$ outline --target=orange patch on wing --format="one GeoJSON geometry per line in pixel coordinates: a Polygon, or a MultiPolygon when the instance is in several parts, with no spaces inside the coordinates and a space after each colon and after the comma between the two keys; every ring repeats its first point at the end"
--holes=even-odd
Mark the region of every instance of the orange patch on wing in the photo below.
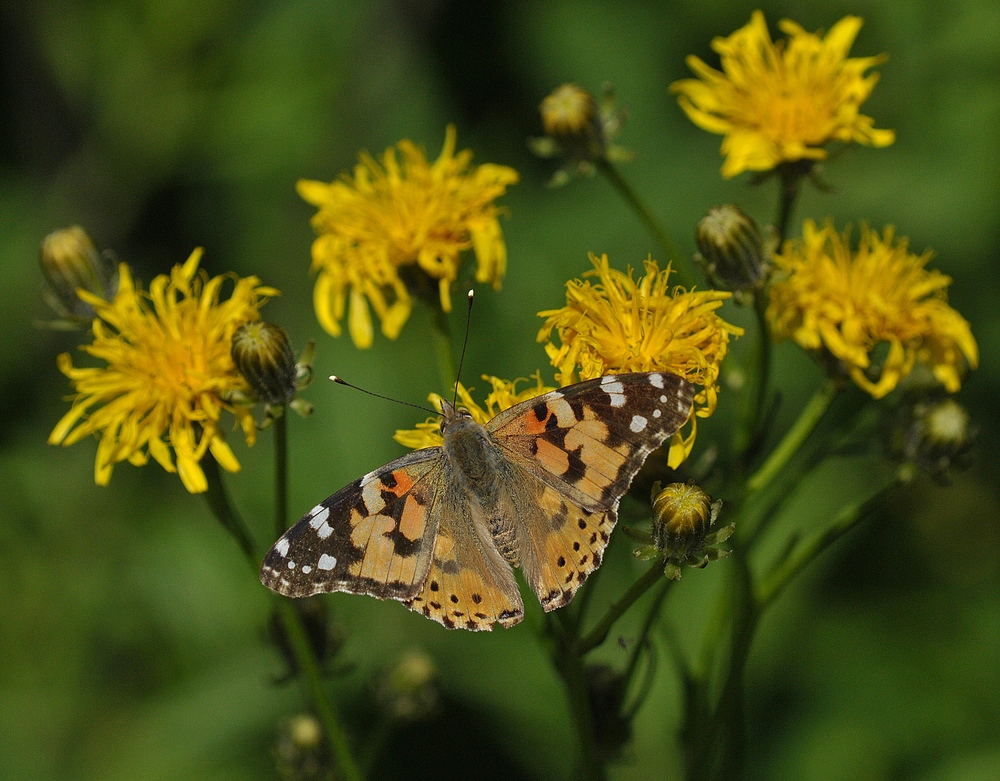
{"type": "Polygon", "coordinates": [[[533,410],[523,415],[521,420],[523,432],[527,434],[537,435],[543,433],[546,429],[548,421],[552,415],[551,410],[546,410],[546,417],[539,421],[533,410]]]}
{"type": "Polygon", "coordinates": [[[566,451],[548,441],[543,439],[536,440],[536,457],[545,467],[549,471],[556,475],[563,475],[567,473],[569,469],[569,458],[566,451]]]}
{"type": "Polygon", "coordinates": [[[399,526],[400,533],[410,541],[418,540],[423,534],[426,526],[427,508],[411,495],[406,498],[400,519],[399,526]]]}
{"type": "Polygon", "coordinates": [[[405,469],[400,469],[392,472],[392,478],[396,481],[396,485],[389,490],[399,498],[413,487],[413,482],[410,476],[405,469]]]}
{"type": "Polygon", "coordinates": [[[387,578],[390,583],[394,581],[403,583],[412,584],[416,579],[416,569],[419,556],[413,555],[404,557],[397,555],[392,559],[387,578]]]}
{"type": "Polygon", "coordinates": [[[360,564],[360,570],[357,575],[381,582],[385,581],[394,555],[394,543],[386,534],[391,533],[395,528],[395,521],[390,516],[371,516],[371,533],[367,541],[364,557],[360,564]]]}

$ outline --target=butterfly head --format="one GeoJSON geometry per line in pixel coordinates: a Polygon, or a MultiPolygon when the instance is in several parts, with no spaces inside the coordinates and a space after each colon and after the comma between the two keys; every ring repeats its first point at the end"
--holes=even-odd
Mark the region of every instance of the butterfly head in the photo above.
{"type": "Polygon", "coordinates": [[[457,406],[445,399],[441,399],[441,419],[439,424],[442,435],[450,428],[454,427],[457,422],[474,422],[472,415],[467,409],[457,406]]]}

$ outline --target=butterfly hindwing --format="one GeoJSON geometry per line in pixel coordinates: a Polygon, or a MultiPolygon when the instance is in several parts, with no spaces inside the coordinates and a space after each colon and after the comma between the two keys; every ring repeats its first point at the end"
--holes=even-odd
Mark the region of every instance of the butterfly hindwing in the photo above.
{"type": "Polygon", "coordinates": [[[453,472],[445,465],[443,477],[443,495],[440,502],[440,518],[430,569],[421,592],[406,603],[408,607],[450,628],[462,628],[477,631],[490,631],[495,622],[509,628],[523,619],[523,604],[510,565],[502,557],[489,537],[478,507],[470,502],[453,472]]]}
{"type": "Polygon", "coordinates": [[[353,482],[316,506],[281,537],[264,558],[260,573],[263,584],[286,596],[299,597],[335,591],[369,594],[380,598],[409,599],[419,591],[430,567],[439,514],[436,492],[440,485],[438,477],[443,465],[440,447],[413,452],[353,482]]]}

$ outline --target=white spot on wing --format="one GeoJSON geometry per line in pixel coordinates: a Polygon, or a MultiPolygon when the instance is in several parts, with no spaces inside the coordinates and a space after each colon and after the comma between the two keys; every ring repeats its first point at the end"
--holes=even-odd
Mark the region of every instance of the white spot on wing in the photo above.
{"type": "Polygon", "coordinates": [[[334,557],[324,553],[320,557],[317,563],[318,568],[322,570],[328,571],[333,569],[337,563],[337,559],[334,557]]]}
{"type": "Polygon", "coordinates": [[[274,550],[282,557],[285,557],[287,555],[289,548],[289,542],[287,538],[283,537],[277,541],[274,546],[274,550]]]}
{"type": "Polygon", "coordinates": [[[655,409],[652,414],[654,418],[660,418],[662,413],[659,409],[655,409]]]}
{"type": "Polygon", "coordinates": [[[325,523],[330,513],[330,508],[321,505],[319,505],[312,510],[310,514],[312,517],[309,524],[313,529],[316,529],[325,523]]]}
{"type": "Polygon", "coordinates": [[[329,524],[325,522],[317,529],[317,534],[321,540],[325,540],[329,537],[333,530],[333,529],[329,524]]]}
{"type": "Polygon", "coordinates": [[[609,402],[611,406],[616,408],[624,406],[626,402],[623,383],[617,381],[617,377],[610,375],[601,379],[601,387],[609,396],[609,402]]]}
{"type": "Polygon", "coordinates": [[[653,373],[649,375],[649,382],[655,387],[659,389],[664,389],[664,384],[662,375],[658,373],[653,373]]]}
{"type": "Polygon", "coordinates": [[[311,565],[303,565],[301,568],[302,573],[305,574],[309,574],[312,570],[313,569],[311,565]]]}
{"type": "Polygon", "coordinates": [[[661,395],[659,400],[660,400],[661,403],[666,403],[668,399],[666,395],[661,395]]]}
{"type": "Polygon", "coordinates": [[[288,569],[293,570],[295,569],[296,565],[294,561],[290,560],[287,563],[288,569]]]}
{"type": "Polygon", "coordinates": [[[630,424],[630,430],[636,433],[638,433],[644,430],[648,424],[647,418],[639,415],[634,415],[630,424]]]}

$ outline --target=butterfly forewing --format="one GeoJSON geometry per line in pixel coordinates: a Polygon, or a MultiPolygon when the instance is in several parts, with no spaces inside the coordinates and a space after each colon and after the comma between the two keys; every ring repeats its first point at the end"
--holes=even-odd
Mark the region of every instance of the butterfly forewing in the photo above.
{"type": "Polygon", "coordinates": [[[335,591],[369,594],[380,598],[410,599],[421,589],[430,566],[439,517],[436,498],[440,483],[436,478],[442,467],[441,448],[431,448],[411,453],[355,481],[316,506],[281,537],[264,558],[260,572],[261,582],[285,596],[300,597],[335,591]]]}
{"type": "Polygon", "coordinates": [[[694,392],[693,386],[681,377],[667,373],[635,373],[608,376],[572,385],[529,400],[498,414],[487,426],[502,447],[523,467],[582,507],[592,510],[614,508],[649,454],[680,429],[690,415],[694,392]]]}

